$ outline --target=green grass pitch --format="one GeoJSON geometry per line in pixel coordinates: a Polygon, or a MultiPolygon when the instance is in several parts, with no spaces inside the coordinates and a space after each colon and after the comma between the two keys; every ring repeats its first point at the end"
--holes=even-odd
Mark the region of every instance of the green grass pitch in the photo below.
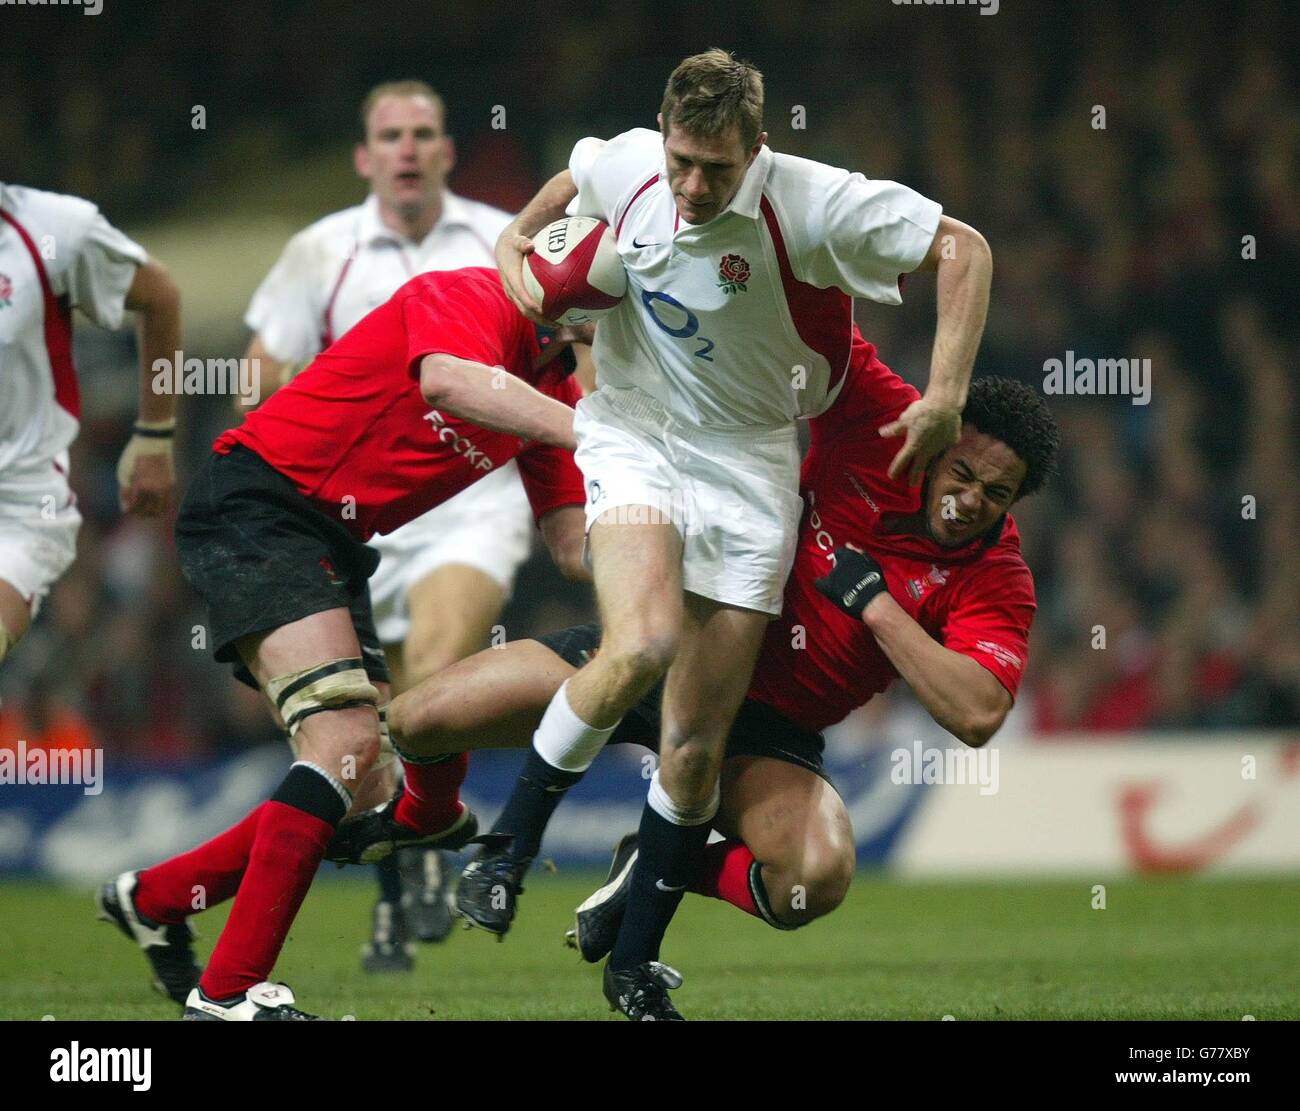
{"type": "MultiPolygon", "coordinates": [[[[1300,885],[1292,881],[1125,880],[1106,884],[1106,910],[1094,910],[1091,882],[911,884],[863,873],[837,912],[798,933],[780,933],[724,904],[688,895],[666,943],[663,958],[683,971],[686,983],[673,997],[687,1018],[702,1019],[1134,1019],[1294,1019],[1300,1016],[1295,976],[1300,963],[1300,885]]],[[[543,873],[531,875],[514,930],[502,944],[483,932],[456,930],[444,944],[419,947],[414,973],[370,977],[358,967],[373,893],[369,882],[318,882],[300,914],[275,976],[291,984],[304,1008],[327,1017],[364,1020],[611,1019],[600,993],[599,972],[561,945],[572,911],[600,877],[543,873]]],[[[6,882],[0,895],[0,1019],[167,1019],[177,1009],[149,989],[143,957],[109,925],[95,922],[89,893],[34,883],[6,882]]],[[[206,956],[224,918],[222,909],[198,918],[200,959],[206,956]]]]}

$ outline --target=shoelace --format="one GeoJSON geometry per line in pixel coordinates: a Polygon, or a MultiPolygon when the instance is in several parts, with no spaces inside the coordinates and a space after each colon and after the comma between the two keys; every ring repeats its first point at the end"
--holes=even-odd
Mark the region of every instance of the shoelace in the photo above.
{"type": "Polygon", "coordinates": [[[669,985],[676,986],[680,985],[680,978],[675,972],[659,962],[649,962],[637,971],[638,979],[629,997],[628,1008],[642,1014],[652,1010],[657,1014],[671,1007],[668,997],[669,985]]]}
{"type": "Polygon", "coordinates": [[[480,870],[494,879],[507,882],[512,893],[516,895],[523,893],[522,878],[532,860],[516,860],[504,854],[497,856],[489,857],[479,861],[480,870]]]}
{"type": "MultiPolygon", "coordinates": [[[[291,1021],[317,1021],[320,1017],[302,1011],[290,1004],[286,1003],[281,1003],[274,1009],[291,1021]]],[[[283,986],[291,992],[292,991],[286,983],[283,986]]]]}
{"type": "Polygon", "coordinates": [[[638,982],[628,999],[628,1011],[637,1017],[649,1013],[660,1014],[669,1003],[666,989],[656,981],[638,982]]]}

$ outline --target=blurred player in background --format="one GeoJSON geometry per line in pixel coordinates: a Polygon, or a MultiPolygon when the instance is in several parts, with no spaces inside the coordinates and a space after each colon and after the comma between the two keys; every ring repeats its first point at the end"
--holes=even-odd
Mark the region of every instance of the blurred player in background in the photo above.
{"type": "MultiPolygon", "coordinates": [[[[367,94],[360,109],[363,139],[355,148],[355,171],[370,184],[371,193],[361,205],[329,215],[294,236],[253,297],[245,320],[254,333],[246,356],[260,360],[265,395],[394,293],[405,282],[421,272],[494,264],[493,243],[512,217],[494,208],[457,196],[445,186],[456,156],[441,97],[422,81],[382,83],[367,94]]],[[[510,593],[517,570],[528,556],[534,531],[528,505],[513,461],[488,475],[466,492],[397,530],[371,541],[382,557],[370,586],[375,622],[396,690],[404,689],[483,646],[510,593]]],[[[408,937],[434,942],[445,938],[451,925],[445,853],[410,849],[378,865],[380,893],[361,963],[368,972],[411,969],[408,937]]],[[[379,798],[387,799],[394,783],[387,782],[379,798]]]]}
{"type": "Polygon", "coordinates": [[[657,130],[632,129],[607,142],[587,137],[574,146],[569,167],[549,182],[498,240],[497,258],[507,290],[525,312],[541,312],[521,285],[529,237],[563,214],[599,217],[611,226],[630,280],[627,297],[599,325],[594,353],[599,388],[578,407],[575,456],[587,482],[589,540],[604,637],[600,654],[559,689],[540,723],[520,780],[492,832],[503,839],[470,864],[457,891],[458,906],[480,919],[501,890],[514,891],[537,850],[547,815],[587,768],[623,718],[666,672],[659,768],[651,781],[628,909],[603,979],[606,998],[629,1017],[677,1017],[665,991],[678,977],[658,961],[661,941],[678,903],[697,873],[719,799],[718,778],[729,728],[743,698],[767,624],[777,614],[795,552],[801,509],[796,419],[825,412],[842,387],[850,353],[854,296],[898,305],[900,277],[919,268],[937,271],[938,319],[927,391],[882,432],[908,435],[891,468],[918,483],[927,460],[954,443],[987,310],[992,258],[982,236],[909,188],[771,151],[762,128],[763,86],[759,71],[717,49],[683,60],[667,81],[657,130]]]}
{"type": "Polygon", "coordinates": [[[157,516],[168,509],[175,481],[172,448],[175,425],[175,397],[153,389],[155,359],[170,363],[181,346],[180,295],[164,267],[114,227],[85,199],[0,183],[0,662],[26,633],[44,597],[73,561],[81,518],[68,482],[69,448],[79,431],[79,391],[72,351],[72,308],[105,329],[119,328],[125,310],[136,311],[140,373],[138,418],[117,470],[122,510],[144,516],[157,516]]]}

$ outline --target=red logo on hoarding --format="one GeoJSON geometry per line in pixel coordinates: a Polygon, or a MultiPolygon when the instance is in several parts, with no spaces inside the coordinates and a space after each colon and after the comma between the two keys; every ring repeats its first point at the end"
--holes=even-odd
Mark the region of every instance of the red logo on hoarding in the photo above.
{"type": "MultiPolygon", "coordinates": [[[[1141,872],[1173,874],[1200,870],[1221,859],[1259,824],[1264,812],[1255,800],[1244,803],[1215,827],[1181,845],[1157,843],[1150,831],[1151,813],[1162,788],[1158,783],[1144,783],[1123,787],[1118,800],[1121,840],[1136,869],[1141,872]]],[[[1300,772],[1300,744],[1286,746],[1280,754],[1280,780],[1286,780],[1300,772]]]]}
{"type": "Polygon", "coordinates": [[[1247,802],[1217,827],[1188,843],[1180,845],[1164,845],[1156,843],[1149,831],[1150,813],[1161,788],[1155,784],[1144,784],[1123,789],[1119,801],[1122,840],[1138,872],[1151,873],[1183,873],[1202,869],[1221,857],[1255,827],[1259,819],[1257,808],[1247,802]]]}

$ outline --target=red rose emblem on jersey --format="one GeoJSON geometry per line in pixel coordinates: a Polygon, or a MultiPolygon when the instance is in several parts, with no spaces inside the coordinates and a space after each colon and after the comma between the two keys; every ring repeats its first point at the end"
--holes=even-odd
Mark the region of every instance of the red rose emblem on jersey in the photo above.
{"type": "Polygon", "coordinates": [[[10,306],[13,293],[13,285],[11,280],[6,274],[0,273],[0,308],[5,308],[10,306]]]}
{"type": "Polygon", "coordinates": [[[733,254],[727,254],[722,257],[720,265],[718,286],[723,289],[726,294],[730,295],[738,291],[744,292],[751,273],[749,263],[741,256],[733,254]]]}

